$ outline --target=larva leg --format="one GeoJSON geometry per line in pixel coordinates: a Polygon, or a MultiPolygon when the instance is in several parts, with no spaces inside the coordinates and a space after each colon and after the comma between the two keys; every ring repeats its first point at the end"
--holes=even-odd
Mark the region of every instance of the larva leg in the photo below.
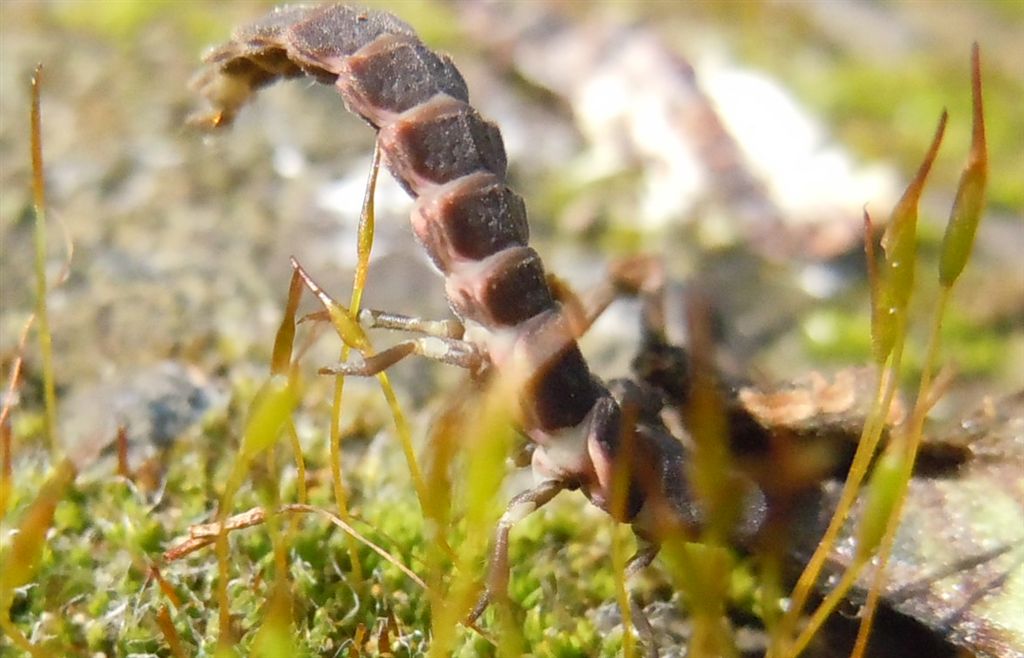
{"type": "Polygon", "coordinates": [[[492,601],[506,599],[509,579],[509,561],[508,556],[510,531],[515,524],[547,503],[566,487],[566,483],[556,480],[548,480],[533,488],[519,494],[512,499],[498,523],[492,548],[487,586],[477,603],[466,619],[466,624],[472,624],[481,616],[492,601]]]}
{"type": "Polygon", "coordinates": [[[401,342],[381,352],[365,356],[358,360],[324,367],[319,370],[319,374],[361,376],[371,376],[380,373],[408,356],[415,354],[447,364],[463,368],[476,373],[483,367],[485,361],[477,347],[473,344],[461,340],[432,336],[423,337],[401,342]]]}
{"type": "Polygon", "coordinates": [[[619,259],[611,264],[605,280],[584,293],[577,295],[565,282],[552,275],[548,275],[548,284],[556,300],[561,304],[562,312],[568,317],[575,337],[580,338],[613,302],[622,297],[639,296],[643,303],[644,332],[664,333],[663,299],[664,295],[664,273],[661,261],[653,256],[641,255],[619,259]]]}
{"type": "Polygon", "coordinates": [[[660,550],[660,545],[638,537],[639,546],[636,553],[631,557],[627,563],[625,570],[625,579],[630,579],[648,567],[653,561],[660,550]]]}
{"type": "MultiPolygon", "coordinates": [[[[362,309],[358,315],[359,324],[365,329],[384,329],[423,334],[428,338],[406,341],[395,346],[395,355],[386,356],[384,352],[379,354],[382,370],[411,354],[415,354],[471,370],[482,365],[482,356],[471,345],[462,341],[465,329],[462,323],[455,319],[434,320],[374,309],[362,309]]],[[[619,285],[611,279],[578,297],[566,284],[553,277],[548,277],[555,295],[562,306],[561,312],[568,317],[575,337],[582,336],[606,308],[616,299],[624,294],[619,285]]],[[[376,374],[379,370],[365,368],[360,364],[341,364],[321,370],[333,374],[376,374]]],[[[305,316],[304,320],[329,320],[328,312],[323,311],[305,316]]]]}
{"type": "MultiPolygon", "coordinates": [[[[374,309],[361,309],[358,315],[358,322],[363,329],[383,329],[415,333],[442,338],[461,339],[464,333],[464,326],[457,319],[435,320],[428,320],[423,318],[374,309]]],[[[330,314],[326,311],[317,311],[303,316],[298,322],[317,321],[330,321],[330,314]]]]}
{"type": "Polygon", "coordinates": [[[631,609],[633,624],[637,631],[643,643],[647,647],[646,658],[658,658],[660,653],[653,627],[652,627],[636,597],[630,594],[629,599],[631,609]]]}
{"type": "MultiPolygon", "coordinates": [[[[386,311],[374,309],[361,309],[357,318],[360,325],[363,329],[381,329],[414,333],[449,339],[461,339],[464,334],[464,326],[457,319],[432,320],[386,311]]],[[[326,311],[317,311],[303,316],[298,322],[317,321],[315,322],[330,321],[330,314],[326,311]]]]}
{"type": "Polygon", "coordinates": [[[643,306],[642,317],[644,334],[653,333],[664,336],[665,330],[664,306],[665,284],[665,274],[663,264],[659,258],[648,255],[639,255],[616,260],[609,266],[609,278],[619,294],[637,296],[641,299],[643,306]]]}
{"type": "MultiPolygon", "coordinates": [[[[659,651],[654,630],[635,595],[629,594],[629,600],[632,616],[633,624],[644,644],[648,649],[647,654],[648,658],[657,658],[659,651]]],[[[660,545],[638,537],[639,546],[636,553],[631,557],[626,566],[624,575],[627,582],[650,565],[657,555],[660,549],[660,545]]]]}
{"type": "Polygon", "coordinates": [[[369,309],[362,309],[359,314],[359,322],[366,329],[383,329],[404,331],[442,338],[461,339],[464,332],[464,326],[456,319],[438,320],[428,320],[416,317],[384,311],[369,309]]]}

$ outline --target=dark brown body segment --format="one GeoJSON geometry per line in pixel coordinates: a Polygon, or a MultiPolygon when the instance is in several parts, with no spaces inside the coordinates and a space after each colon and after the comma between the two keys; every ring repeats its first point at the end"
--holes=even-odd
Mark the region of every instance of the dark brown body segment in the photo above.
{"type": "Polygon", "coordinates": [[[438,269],[447,276],[452,270],[453,263],[463,260],[479,261],[506,248],[528,245],[529,232],[524,200],[493,174],[480,173],[459,179],[418,200],[411,219],[414,231],[438,269]]]}
{"type": "Polygon", "coordinates": [[[444,95],[437,95],[433,99],[406,112],[392,123],[381,127],[379,142],[386,156],[390,170],[412,196],[418,196],[438,186],[477,172],[489,172],[500,178],[505,178],[507,164],[503,141],[495,125],[482,119],[470,105],[444,95]]]}
{"type": "MultiPolygon", "coordinates": [[[[559,353],[541,368],[536,376],[527,386],[534,401],[532,409],[537,425],[548,431],[575,426],[581,423],[599,399],[606,398],[611,399],[606,389],[592,378],[579,346],[574,342],[559,353]]],[[[618,426],[613,430],[616,440],[618,437],[618,426]]]]}
{"type": "MultiPolygon", "coordinates": [[[[382,35],[404,35],[418,41],[415,32],[408,24],[389,13],[370,11],[339,5],[308,8],[306,15],[288,27],[283,35],[288,54],[307,70],[323,69],[336,75],[342,70],[344,60],[382,35]]],[[[286,8],[286,12],[292,12],[292,8],[286,8]]]]}
{"type": "Polygon", "coordinates": [[[391,121],[395,116],[424,103],[440,93],[468,103],[468,91],[462,76],[447,57],[435,54],[412,36],[385,34],[369,43],[344,61],[336,84],[350,110],[364,117],[374,126],[381,126],[391,121]]]}
{"type": "Polygon", "coordinates": [[[468,273],[457,272],[447,278],[446,287],[453,309],[463,318],[475,322],[484,327],[495,329],[514,327],[543,312],[555,309],[555,302],[548,286],[540,257],[530,247],[511,247],[486,258],[478,265],[470,265],[468,273]]]}

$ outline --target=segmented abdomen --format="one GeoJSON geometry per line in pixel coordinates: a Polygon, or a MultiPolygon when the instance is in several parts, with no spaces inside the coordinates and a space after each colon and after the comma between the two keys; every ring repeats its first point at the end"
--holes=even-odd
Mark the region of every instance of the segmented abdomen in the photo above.
{"type": "Polygon", "coordinates": [[[228,124],[253,91],[279,78],[305,74],[337,87],[347,106],[379,130],[379,141],[387,168],[417,201],[411,219],[414,232],[446,279],[446,289],[452,309],[467,324],[467,335],[484,347],[499,370],[516,359],[527,366],[530,376],[521,396],[526,428],[540,440],[548,433],[579,425],[608,391],[592,377],[576,343],[561,320],[539,256],[528,245],[528,226],[524,202],[505,182],[506,155],[499,130],[470,107],[464,79],[449,59],[428,49],[409,26],[392,15],[336,6],[280,8],[260,21],[235,32],[233,40],[208,55],[209,67],[197,77],[197,85],[217,111],[209,120],[215,125],[228,124]]]}

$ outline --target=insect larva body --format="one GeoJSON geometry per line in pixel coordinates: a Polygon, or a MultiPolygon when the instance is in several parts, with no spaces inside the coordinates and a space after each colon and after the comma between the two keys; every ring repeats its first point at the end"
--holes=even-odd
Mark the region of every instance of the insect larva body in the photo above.
{"type": "MultiPolygon", "coordinates": [[[[348,108],[379,129],[379,142],[387,168],[417,201],[412,217],[413,229],[431,259],[446,277],[446,289],[453,311],[464,321],[485,353],[495,357],[500,370],[502,346],[534,340],[535,328],[527,322],[537,317],[554,318],[558,305],[549,288],[541,259],[527,244],[529,235],[525,206],[521,198],[505,184],[506,156],[499,130],[470,107],[465,82],[449,59],[426,48],[407,25],[388,14],[360,11],[340,5],[317,8],[284,8],[237,32],[233,41],[209,54],[210,67],[197,80],[201,91],[218,110],[215,122],[228,123],[253,90],[276,79],[305,73],[337,87],[348,108]]],[[[529,359],[536,371],[523,390],[525,429],[529,433],[534,423],[542,435],[581,423],[598,398],[609,394],[591,375],[572,337],[567,334],[554,338],[561,345],[550,358],[529,359]]]]}
{"type": "MultiPolygon", "coordinates": [[[[485,356],[498,375],[511,375],[519,385],[519,427],[537,446],[533,454],[534,473],[541,482],[534,494],[516,499],[541,505],[559,490],[579,488],[598,506],[610,512],[615,468],[629,462],[627,505],[614,516],[633,523],[638,533],[656,540],[666,526],[692,528],[693,515],[682,466],[685,451],[652,416],[626,419],[618,400],[591,372],[577,344],[571,324],[551,288],[540,257],[528,244],[529,232],[525,203],[506,183],[506,155],[500,132],[470,105],[465,81],[447,56],[434,53],[422,43],[408,25],[389,14],[336,6],[284,8],[235,33],[233,40],[211,52],[195,84],[215,110],[202,121],[213,126],[228,125],[253,91],[278,79],[306,74],[338,89],[347,107],[379,130],[378,142],[386,167],[416,201],[411,217],[413,231],[442,275],[451,308],[465,326],[464,339],[485,356]],[[621,460],[625,439],[633,459],[621,460]]],[[[621,389],[636,398],[635,385],[621,389]]]]}

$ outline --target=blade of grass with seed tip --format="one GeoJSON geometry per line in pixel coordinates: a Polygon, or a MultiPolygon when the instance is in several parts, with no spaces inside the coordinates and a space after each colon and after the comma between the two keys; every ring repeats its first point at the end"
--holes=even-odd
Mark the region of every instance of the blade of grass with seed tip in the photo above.
{"type": "MultiPolygon", "coordinates": [[[[382,153],[379,142],[375,142],[370,175],[367,182],[367,192],[364,196],[364,203],[360,217],[357,245],[357,263],[350,306],[350,312],[353,319],[358,318],[361,307],[361,300],[369,270],[369,260],[374,238],[375,220],[374,190],[380,166],[382,153]]],[[[385,372],[380,372],[377,377],[392,415],[398,436],[422,511],[426,514],[431,508],[427,501],[429,496],[413,446],[411,429],[388,377],[385,372]]],[[[450,555],[452,551],[444,537],[437,537],[438,544],[450,555]]],[[[374,351],[367,338],[364,348],[360,348],[367,356],[374,351]]],[[[342,384],[344,378],[339,378],[339,388],[342,384]]],[[[340,387],[338,402],[340,410],[340,387]]],[[[356,327],[362,329],[356,320],[356,327]]]]}
{"type": "Polygon", "coordinates": [[[975,233],[983,211],[987,173],[987,149],[984,126],[979,47],[976,42],[972,47],[972,145],[954,202],[943,243],[938,277],[941,288],[934,315],[914,408],[904,431],[896,437],[891,447],[898,455],[901,477],[893,479],[898,487],[891,493],[892,506],[877,555],[878,566],[868,595],[851,658],[859,658],[865,654],[872,624],[884,586],[885,569],[893,548],[915,461],[922,439],[925,419],[932,403],[932,377],[938,357],[943,319],[952,293],[952,288],[970,257],[975,233]]]}
{"type": "MultiPolygon", "coordinates": [[[[792,591],[790,605],[779,626],[779,638],[773,643],[773,647],[783,646],[794,631],[803,609],[859,493],[881,438],[894,394],[902,359],[908,323],[907,308],[912,290],[916,263],[916,229],[919,200],[942,139],[948,115],[943,111],[930,147],[916,173],[893,210],[882,244],[885,252],[884,267],[873,275],[871,336],[874,356],[880,369],[877,391],[838,501],[828,526],[792,591]]],[[[822,603],[811,618],[823,621],[824,606],[836,604],[841,599],[833,597],[822,603]]],[[[773,649],[772,656],[789,654],[791,648],[773,649]]],[[[869,257],[873,252],[869,237],[866,247],[869,257]]],[[[843,579],[853,583],[849,570],[843,579]]],[[[805,632],[797,641],[807,640],[805,632]]],[[[871,221],[865,213],[865,222],[871,221]]]]}
{"type": "Polygon", "coordinates": [[[35,222],[34,242],[35,251],[36,311],[39,324],[38,334],[42,374],[45,412],[44,419],[44,430],[50,445],[52,458],[57,462],[60,451],[57,435],[57,419],[54,369],[52,351],[52,336],[50,328],[47,303],[46,256],[47,248],[46,225],[46,199],[41,135],[40,89],[42,78],[42,65],[38,64],[32,79],[31,132],[32,182],[35,222]]]}
{"type": "MultiPolygon", "coordinates": [[[[34,311],[26,320],[21,329],[10,370],[6,393],[0,403],[0,520],[4,520],[13,496],[13,460],[10,415],[21,380],[21,374],[31,329],[38,315],[34,311]]],[[[36,282],[37,308],[46,308],[45,263],[46,242],[45,233],[45,191],[43,171],[41,131],[41,113],[39,103],[39,93],[41,85],[41,64],[32,80],[31,136],[32,156],[33,189],[36,217],[36,230],[42,232],[42,237],[36,233],[36,282]]],[[[47,422],[52,423],[56,416],[55,394],[53,389],[54,375],[48,349],[43,349],[44,400],[47,422]]],[[[69,276],[74,253],[74,245],[66,224],[58,221],[63,235],[65,258],[53,286],[61,286],[69,276]]],[[[42,347],[51,345],[49,328],[44,329],[40,327],[40,341],[42,347]]],[[[52,454],[56,461],[58,453],[55,443],[51,442],[52,454]]]]}
{"type": "MultiPolygon", "coordinates": [[[[31,81],[30,140],[31,144],[32,184],[35,223],[34,240],[35,254],[36,312],[26,321],[18,346],[18,357],[12,370],[9,391],[16,390],[28,332],[37,317],[39,322],[38,335],[42,366],[44,405],[44,430],[49,444],[54,468],[27,509],[17,531],[6,548],[0,551],[0,622],[0,628],[15,646],[35,658],[42,658],[54,655],[47,649],[32,643],[11,620],[10,609],[16,589],[28,583],[34,576],[46,544],[46,536],[52,525],[56,507],[76,477],[77,471],[72,461],[60,457],[60,446],[56,433],[56,404],[54,368],[52,354],[52,336],[48,320],[46,268],[46,199],[42,150],[40,96],[43,65],[38,64],[31,81]]],[[[2,460],[0,479],[0,519],[4,518],[9,500],[12,474],[11,465],[12,454],[9,419],[11,395],[5,399],[0,414],[0,449],[2,460]]],[[[68,275],[72,252],[69,235],[65,229],[66,259],[56,284],[62,283],[68,275]]]]}
{"type": "MultiPolygon", "coordinates": [[[[861,490],[861,486],[880,441],[898,379],[908,326],[907,310],[914,283],[914,270],[916,266],[916,229],[919,200],[942,139],[948,115],[943,111],[932,142],[917,172],[894,209],[881,244],[885,252],[883,269],[875,275],[876,290],[872,292],[872,339],[874,355],[881,370],[874,402],[864,426],[839,499],[828,527],[793,590],[790,606],[779,629],[785,636],[791,632],[825,563],[861,490]]],[[[855,560],[845,571],[839,582],[813,612],[810,621],[786,652],[796,654],[802,650],[856,581],[865,562],[855,560]]],[[[878,504],[893,500],[891,496],[878,498],[878,504]]]]}
{"type": "Polygon", "coordinates": [[[879,290],[872,320],[872,341],[876,363],[883,364],[891,352],[899,330],[900,321],[905,315],[914,283],[914,270],[916,263],[916,232],[919,202],[926,181],[942,140],[948,116],[947,112],[943,111],[932,142],[917,172],[894,208],[881,243],[884,251],[884,267],[878,278],[879,290]]]}
{"type": "Polygon", "coordinates": [[[983,106],[979,48],[976,42],[972,48],[972,142],[967,164],[964,168],[942,244],[939,271],[940,284],[947,288],[952,286],[962,271],[971,253],[976,231],[983,210],[988,169],[988,163],[983,106]]]}
{"type": "Polygon", "coordinates": [[[290,282],[285,311],[282,320],[276,333],[272,354],[271,375],[286,375],[290,371],[297,321],[297,312],[303,286],[302,278],[294,269],[290,282]]]}
{"type": "MultiPolygon", "coordinates": [[[[375,142],[370,171],[366,185],[357,234],[357,263],[354,275],[350,306],[353,318],[357,318],[367,277],[375,230],[375,191],[380,162],[380,143],[375,142]]],[[[340,374],[335,377],[329,431],[329,451],[333,490],[339,515],[347,522],[352,522],[348,506],[348,494],[341,467],[342,458],[341,413],[343,403],[345,376],[340,374]]],[[[355,543],[350,536],[347,541],[354,579],[362,581],[362,568],[355,543]]],[[[343,363],[348,360],[352,345],[342,337],[344,343],[340,352],[340,359],[343,363]]],[[[332,316],[332,323],[338,326],[332,316]]]]}
{"type": "MultiPolygon", "coordinates": [[[[297,370],[291,365],[297,321],[297,311],[303,288],[303,280],[297,271],[293,270],[284,315],[275,337],[271,367],[271,380],[264,385],[263,393],[287,381],[286,391],[295,393],[297,370]]],[[[287,436],[296,463],[298,496],[301,503],[306,503],[305,462],[291,413],[298,400],[297,394],[290,403],[286,396],[278,401],[285,407],[272,412],[267,406],[263,418],[252,417],[250,421],[274,423],[277,418],[281,418],[284,432],[287,436]]],[[[297,531],[298,524],[294,517],[286,532],[282,532],[274,516],[268,521],[267,525],[273,548],[275,571],[275,583],[273,592],[277,593],[288,590],[287,547],[293,534],[297,531]]],[[[268,480],[264,495],[268,499],[266,506],[275,510],[279,505],[279,475],[274,450],[266,450],[268,480]]],[[[260,446],[243,446],[243,457],[248,450],[263,451],[260,446]]],[[[273,626],[264,626],[272,638],[277,638],[273,626]]],[[[267,447],[276,441],[278,433],[274,433],[267,447]]],[[[275,603],[269,600],[268,607],[272,607],[275,603]]],[[[252,435],[247,429],[246,436],[252,435]]],[[[250,460],[255,455],[247,455],[250,460]]]]}

